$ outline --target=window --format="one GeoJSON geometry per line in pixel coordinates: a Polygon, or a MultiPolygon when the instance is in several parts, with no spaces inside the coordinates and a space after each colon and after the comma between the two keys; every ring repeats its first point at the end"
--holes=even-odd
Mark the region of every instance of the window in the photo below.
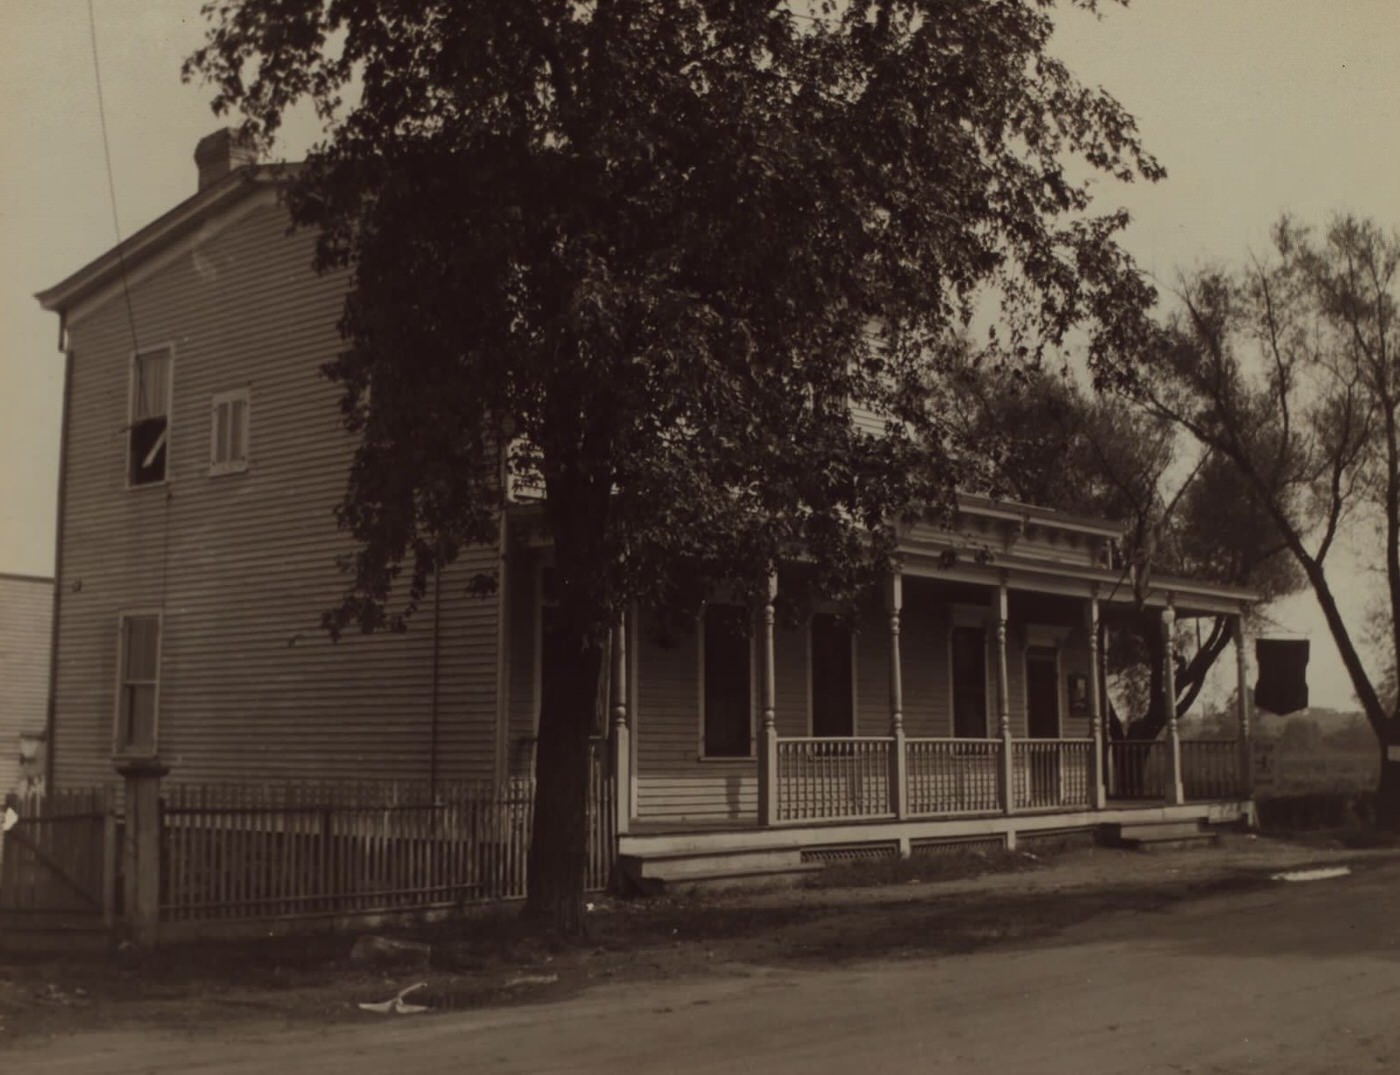
{"type": "Polygon", "coordinates": [[[705,757],[751,757],[751,650],[748,632],[749,618],[745,607],[730,605],[710,605],[705,609],[703,627],[703,748],[705,757]]]}
{"type": "Polygon", "coordinates": [[[133,359],[127,471],[128,486],[137,486],[163,482],[167,475],[167,447],[172,363],[169,348],[136,353],[133,359]]]}
{"type": "Polygon", "coordinates": [[[984,738],[987,734],[987,682],[986,633],[984,627],[953,627],[951,639],[951,659],[953,690],[953,731],[956,738],[984,738]]]}
{"type": "Polygon", "coordinates": [[[817,613],[812,616],[810,623],[810,670],[812,735],[817,738],[847,736],[854,735],[854,720],[851,631],[835,616],[828,613],[817,613]]]}
{"type": "Polygon", "coordinates": [[[160,645],[160,618],[158,614],[123,615],[120,622],[120,641],[118,659],[120,668],[117,714],[116,747],[120,754],[151,754],[155,753],[160,645]]]}
{"type": "Polygon", "coordinates": [[[215,395],[212,400],[210,443],[210,474],[215,475],[246,471],[248,464],[248,443],[250,404],[250,393],[246,388],[215,395]]]}

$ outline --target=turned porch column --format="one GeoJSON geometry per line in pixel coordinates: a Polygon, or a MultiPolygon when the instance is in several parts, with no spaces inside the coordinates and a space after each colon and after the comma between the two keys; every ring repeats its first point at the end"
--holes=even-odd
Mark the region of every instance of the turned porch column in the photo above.
{"type": "Polygon", "coordinates": [[[908,811],[908,797],[906,739],[903,724],[902,701],[902,674],[900,642],[902,603],[902,574],[896,569],[887,577],[886,600],[889,616],[889,638],[890,654],[889,677],[891,754],[889,774],[890,786],[890,806],[896,817],[905,817],[908,811]]]}
{"type": "Polygon", "coordinates": [[[778,749],[776,723],[775,658],[775,602],[778,585],[777,573],[769,574],[766,596],[763,604],[761,637],[762,655],[761,709],[762,723],[759,757],[759,819],[761,825],[774,825],[778,820],[778,749]]]}
{"type": "Polygon", "coordinates": [[[1253,757],[1251,739],[1251,694],[1248,684],[1248,646],[1244,615],[1240,614],[1231,617],[1231,627],[1236,654],[1237,674],[1237,710],[1239,729],[1239,794],[1252,797],[1254,789],[1253,782],[1253,757]]]}
{"type": "Polygon", "coordinates": [[[998,716],[1002,753],[1001,780],[1002,806],[1004,813],[1010,814],[1015,810],[1013,745],[1010,714],[1009,679],[1007,650],[1008,634],[1008,590],[1004,582],[998,586],[996,597],[996,622],[995,626],[998,716]]]}
{"type": "Polygon", "coordinates": [[[1175,617],[1174,606],[1170,598],[1161,615],[1161,625],[1165,665],[1163,671],[1163,704],[1166,708],[1170,770],[1169,802],[1180,805],[1185,801],[1179,728],[1176,710],[1175,666],[1173,648],[1175,617]]]}
{"type": "Polygon", "coordinates": [[[1106,805],[1106,792],[1104,780],[1104,754],[1105,726],[1099,676],[1101,660],[1100,645],[1100,611],[1097,596],[1090,598],[1086,611],[1086,624],[1089,640],[1090,668],[1088,678],[1088,704],[1091,734],[1093,740],[1091,788],[1093,808],[1102,810],[1106,805]]]}
{"type": "Polygon", "coordinates": [[[631,738],[629,724],[627,639],[628,619],[625,612],[620,612],[613,631],[611,677],[613,695],[612,732],[614,794],[614,832],[620,836],[629,832],[632,813],[631,796],[631,738]]]}

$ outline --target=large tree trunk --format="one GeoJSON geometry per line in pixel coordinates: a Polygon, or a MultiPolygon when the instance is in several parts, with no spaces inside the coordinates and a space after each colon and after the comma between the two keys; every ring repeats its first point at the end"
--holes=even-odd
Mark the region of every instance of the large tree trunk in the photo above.
{"type": "Polygon", "coordinates": [[[590,740],[604,686],[608,632],[611,625],[605,540],[611,484],[600,468],[585,467],[580,461],[598,457],[584,445],[568,442],[559,455],[545,457],[546,509],[554,544],[557,599],[551,633],[550,666],[542,676],[541,709],[536,751],[535,808],[528,862],[527,898],[523,917],[553,931],[564,940],[584,935],[583,898],[587,857],[587,799],[590,740]]]}
{"type": "Polygon", "coordinates": [[[585,932],[582,914],[586,861],[589,742],[600,679],[606,664],[604,648],[588,632],[574,630],[561,637],[548,678],[552,686],[542,697],[535,771],[535,806],[528,860],[528,881],[525,917],[556,932],[562,938],[577,938],[585,932]]]}
{"type": "Polygon", "coordinates": [[[1380,743],[1380,771],[1376,802],[1376,828],[1400,833],[1400,718],[1392,718],[1386,722],[1385,730],[1387,734],[1380,743]]]}

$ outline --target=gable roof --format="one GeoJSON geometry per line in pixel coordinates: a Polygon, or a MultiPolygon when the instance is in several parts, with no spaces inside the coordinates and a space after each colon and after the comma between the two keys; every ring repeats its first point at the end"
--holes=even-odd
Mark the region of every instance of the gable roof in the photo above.
{"type": "Polygon", "coordinates": [[[44,309],[64,314],[77,304],[149,259],[178,239],[190,233],[215,216],[260,190],[280,185],[288,174],[300,167],[296,164],[244,166],[197,192],[131,236],[53,286],[36,293],[35,297],[44,309]]]}

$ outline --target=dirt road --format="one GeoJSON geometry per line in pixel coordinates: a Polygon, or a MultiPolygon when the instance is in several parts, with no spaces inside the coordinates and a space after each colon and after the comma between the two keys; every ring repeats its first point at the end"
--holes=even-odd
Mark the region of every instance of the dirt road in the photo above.
{"type": "Polygon", "coordinates": [[[962,955],[933,955],[917,950],[839,966],[732,964],[702,978],[597,988],[558,1002],[472,1012],[382,1017],[309,1029],[243,1023],[209,1029],[97,1032],[17,1044],[0,1058],[5,1071],[83,1075],[161,1072],[300,1073],[577,1072],[820,1072],[1177,1073],[1351,1073],[1400,1071],[1400,865],[1391,861],[1343,878],[1216,895],[1152,911],[1122,911],[1093,917],[1049,938],[962,955]]]}

